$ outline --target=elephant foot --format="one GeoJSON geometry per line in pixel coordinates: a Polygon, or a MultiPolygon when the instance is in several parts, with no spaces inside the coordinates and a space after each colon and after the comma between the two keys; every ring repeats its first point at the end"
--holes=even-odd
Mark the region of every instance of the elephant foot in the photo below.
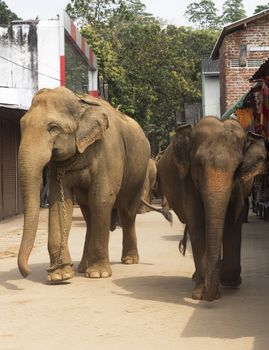
{"type": "Polygon", "coordinates": [[[137,254],[129,254],[125,256],[122,256],[121,260],[123,264],[138,264],[139,262],[139,255],[137,254]]]}
{"type": "Polygon", "coordinates": [[[239,286],[242,282],[241,276],[239,276],[235,278],[230,279],[232,278],[221,278],[221,285],[225,287],[235,288],[239,286]]]}
{"type": "Polygon", "coordinates": [[[197,300],[202,300],[203,298],[204,287],[204,283],[200,283],[196,285],[192,293],[192,299],[197,300]]]}
{"type": "Polygon", "coordinates": [[[205,292],[203,295],[203,298],[201,299],[208,301],[213,301],[219,299],[220,299],[220,293],[221,292],[217,291],[214,293],[205,292]]]}
{"type": "Polygon", "coordinates": [[[77,268],[77,271],[80,273],[85,273],[87,269],[88,266],[87,263],[86,259],[82,259],[77,268]]]}
{"type": "Polygon", "coordinates": [[[63,266],[58,268],[48,273],[47,280],[47,282],[54,283],[65,281],[70,279],[74,276],[74,272],[72,266],[70,265],[65,265],[63,266]]]}
{"type": "Polygon", "coordinates": [[[96,263],[91,266],[87,267],[86,271],[84,276],[87,278],[107,278],[111,276],[112,275],[112,271],[110,266],[109,263],[98,264],[96,263]]]}

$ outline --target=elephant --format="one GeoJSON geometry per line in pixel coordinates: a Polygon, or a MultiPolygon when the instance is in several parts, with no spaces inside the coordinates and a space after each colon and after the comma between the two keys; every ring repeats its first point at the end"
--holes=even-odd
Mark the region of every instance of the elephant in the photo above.
{"type": "Polygon", "coordinates": [[[174,138],[163,154],[157,166],[162,188],[170,206],[174,211],[181,222],[185,223],[190,237],[195,267],[193,278],[195,285],[192,295],[192,299],[212,301],[220,297],[220,284],[231,287],[235,287],[241,284],[241,264],[240,259],[242,223],[244,204],[244,199],[250,194],[254,176],[267,172],[267,156],[263,137],[253,133],[246,133],[237,121],[230,119],[222,121],[215,117],[208,116],[202,119],[193,127],[189,125],[180,125],[177,129],[174,138]]]}
{"type": "Polygon", "coordinates": [[[116,207],[120,217],[123,233],[122,264],[135,264],[139,262],[135,226],[135,221],[150,156],[150,145],[142,129],[135,120],[115,109],[107,102],[99,98],[88,96],[78,96],[63,86],[52,89],[42,89],[34,96],[30,109],[21,120],[21,140],[19,150],[19,170],[24,209],[24,223],[22,239],[18,256],[18,267],[23,277],[27,277],[31,272],[28,261],[35,239],[38,223],[40,198],[39,194],[40,180],[43,168],[48,164],[49,170],[49,204],[48,248],[50,259],[50,266],[47,277],[48,282],[59,282],[73,278],[74,272],[68,246],[68,237],[71,226],[74,194],[86,222],[87,229],[82,258],[79,269],[87,278],[106,278],[112,275],[108,252],[110,222],[112,209],[116,207]]]}
{"type": "MultiPolygon", "coordinates": [[[[155,193],[157,197],[161,199],[161,205],[163,209],[168,210],[170,209],[166,198],[162,190],[160,180],[159,181],[158,169],[157,172],[155,187],[155,193]]],[[[165,149],[161,151],[160,151],[155,158],[156,166],[157,170],[158,168],[158,164],[165,150],[165,149]]]]}
{"type": "MultiPolygon", "coordinates": [[[[152,196],[152,192],[153,192],[156,181],[157,173],[157,169],[156,164],[154,159],[150,158],[148,163],[146,176],[143,188],[142,199],[147,202],[151,204],[152,196]]],[[[142,213],[146,212],[150,210],[150,208],[141,203],[141,204],[138,209],[138,213],[142,213]]]]}

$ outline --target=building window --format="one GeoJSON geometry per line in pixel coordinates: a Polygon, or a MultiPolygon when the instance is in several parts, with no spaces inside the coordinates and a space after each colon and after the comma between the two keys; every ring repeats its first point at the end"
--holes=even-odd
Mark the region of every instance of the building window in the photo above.
{"type": "Polygon", "coordinates": [[[240,64],[240,59],[231,59],[230,62],[230,67],[232,68],[256,68],[262,66],[260,65],[264,63],[264,60],[262,59],[247,59],[246,61],[246,65],[243,67],[240,64]]]}
{"type": "Polygon", "coordinates": [[[85,60],[71,42],[66,38],[65,43],[66,73],[66,82],[65,86],[71,90],[78,93],[88,93],[88,72],[89,68],[85,60]]]}

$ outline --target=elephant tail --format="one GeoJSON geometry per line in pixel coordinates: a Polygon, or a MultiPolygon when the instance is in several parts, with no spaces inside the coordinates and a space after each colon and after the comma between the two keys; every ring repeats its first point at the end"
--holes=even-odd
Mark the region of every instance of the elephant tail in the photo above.
{"type": "Polygon", "coordinates": [[[142,204],[143,204],[147,207],[162,214],[165,218],[166,220],[170,222],[171,226],[173,222],[173,218],[172,215],[170,211],[164,208],[157,208],[153,206],[147,202],[143,199],[141,199],[142,204]]]}
{"type": "Polygon", "coordinates": [[[181,241],[180,239],[179,246],[179,251],[184,257],[185,255],[187,246],[188,236],[188,231],[187,224],[185,227],[183,237],[181,241]]]}

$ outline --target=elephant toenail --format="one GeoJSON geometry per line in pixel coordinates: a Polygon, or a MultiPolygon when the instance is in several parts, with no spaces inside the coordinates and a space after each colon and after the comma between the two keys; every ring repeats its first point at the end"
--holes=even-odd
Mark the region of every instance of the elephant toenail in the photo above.
{"type": "Polygon", "coordinates": [[[126,261],[125,259],[125,264],[133,264],[133,260],[129,259],[127,259],[126,261]]]}
{"type": "Polygon", "coordinates": [[[100,273],[98,271],[94,271],[90,273],[90,278],[100,278],[100,273]]]}
{"type": "Polygon", "coordinates": [[[54,274],[51,276],[51,280],[54,281],[61,281],[62,280],[62,276],[60,274],[56,273],[57,274],[54,274]]]}
{"type": "Polygon", "coordinates": [[[103,278],[107,278],[111,276],[110,275],[107,271],[105,271],[101,273],[101,277],[103,278]]]}
{"type": "Polygon", "coordinates": [[[70,273],[64,273],[63,275],[63,279],[66,280],[71,278],[72,277],[70,273]]]}

